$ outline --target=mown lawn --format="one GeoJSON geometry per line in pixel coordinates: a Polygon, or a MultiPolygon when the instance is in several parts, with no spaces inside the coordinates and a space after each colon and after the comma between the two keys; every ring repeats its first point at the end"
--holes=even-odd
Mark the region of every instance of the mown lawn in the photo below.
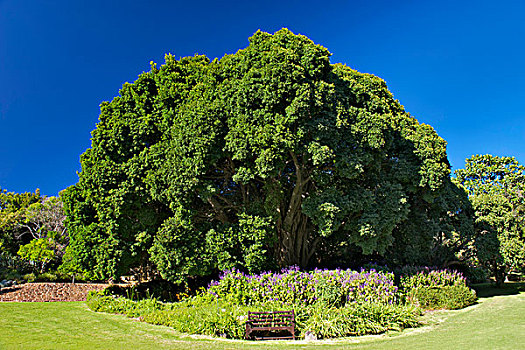
{"type": "Polygon", "coordinates": [[[0,349],[196,349],[265,349],[269,347],[280,349],[471,349],[516,349],[525,348],[525,292],[517,293],[516,288],[508,288],[501,290],[485,287],[480,289],[479,294],[487,296],[480,299],[479,304],[457,311],[441,311],[427,314],[424,319],[429,325],[421,328],[392,333],[380,336],[360,337],[334,341],[302,342],[252,342],[220,340],[185,336],[166,327],[149,325],[121,316],[91,312],[82,302],[66,303],[0,303],[0,349]]]}

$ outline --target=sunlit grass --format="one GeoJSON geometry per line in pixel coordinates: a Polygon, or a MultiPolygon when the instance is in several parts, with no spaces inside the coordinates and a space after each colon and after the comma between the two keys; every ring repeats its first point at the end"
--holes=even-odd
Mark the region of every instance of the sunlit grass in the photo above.
{"type": "Polygon", "coordinates": [[[487,286],[479,288],[479,295],[491,295],[480,300],[479,304],[457,311],[440,311],[424,316],[428,326],[379,336],[372,336],[331,341],[320,341],[312,343],[301,342],[253,342],[220,340],[200,337],[195,338],[183,335],[167,327],[150,325],[121,316],[91,312],[82,302],[68,303],[0,303],[0,349],[7,349],[215,349],[264,349],[270,347],[282,349],[343,349],[515,349],[520,347],[525,333],[525,294],[514,287],[500,290],[487,286]]]}

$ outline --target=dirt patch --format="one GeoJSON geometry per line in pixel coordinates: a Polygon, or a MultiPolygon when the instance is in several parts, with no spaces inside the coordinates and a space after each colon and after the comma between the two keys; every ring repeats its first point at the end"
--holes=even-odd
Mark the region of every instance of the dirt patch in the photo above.
{"type": "Polygon", "coordinates": [[[85,301],[89,291],[96,290],[101,290],[107,287],[107,284],[75,283],[28,283],[26,284],[19,285],[12,287],[4,288],[0,290],[0,302],[52,302],[75,301],[85,301]]]}

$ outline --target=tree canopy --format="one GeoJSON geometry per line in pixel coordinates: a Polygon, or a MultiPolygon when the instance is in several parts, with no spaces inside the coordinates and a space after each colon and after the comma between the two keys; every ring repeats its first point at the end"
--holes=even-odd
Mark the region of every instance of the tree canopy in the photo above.
{"type": "MultiPolygon", "coordinates": [[[[390,93],[384,81],[375,76],[358,72],[342,64],[330,64],[330,51],[305,37],[283,29],[272,35],[260,31],[252,35],[248,48],[212,61],[204,56],[176,58],[168,54],[162,67],[154,64],[133,83],[126,83],[112,101],[102,103],[99,123],[92,133],[92,145],[82,156],[78,183],[64,191],[63,196],[71,242],[67,254],[68,262],[99,277],[115,277],[136,269],[157,269],[164,278],[176,281],[187,275],[204,275],[215,269],[238,267],[251,271],[287,265],[323,265],[338,257],[347,259],[350,251],[383,255],[392,247],[418,249],[422,246],[416,237],[421,234],[419,224],[433,222],[434,226],[423,240],[429,251],[436,235],[446,232],[456,235],[464,208],[439,201],[446,192],[452,199],[457,188],[450,181],[445,141],[430,126],[418,123],[390,93]]],[[[398,260],[406,260],[406,254],[399,253],[398,260]]]]}
{"type": "Polygon", "coordinates": [[[525,166],[521,165],[514,157],[501,157],[489,155],[474,155],[466,160],[465,168],[456,171],[456,180],[465,188],[468,193],[475,211],[475,225],[477,233],[476,242],[477,254],[479,262],[489,267],[498,282],[502,283],[507,273],[512,270],[517,270],[525,268],[525,166]]]}
{"type": "Polygon", "coordinates": [[[29,224],[29,216],[26,214],[38,205],[43,199],[38,189],[33,193],[30,192],[22,193],[9,192],[5,189],[0,189],[0,242],[3,248],[11,254],[16,254],[21,243],[27,243],[32,238],[31,230],[27,227],[35,228],[29,224]]]}
{"type": "MultiPolygon", "coordinates": [[[[68,237],[64,222],[65,218],[62,201],[57,197],[50,197],[42,196],[38,189],[33,193],[29,192],[23,193],[7,192],[7,190],[0,190],[0,258],[0,268],[15,268],[18,263],[17,255],[33,264],[40,263],[40,273],[51,261],[55,265],[59,264],[68,243],[68,237]]],[[[18,266],[21,272],[26,266],[18,266]]]]}

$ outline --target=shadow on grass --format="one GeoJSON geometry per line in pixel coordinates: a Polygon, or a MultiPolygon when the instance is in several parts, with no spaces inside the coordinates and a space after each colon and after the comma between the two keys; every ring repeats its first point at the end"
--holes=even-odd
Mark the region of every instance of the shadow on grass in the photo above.
{"type": "Polygon", "coordinates": [[[497,296],[511,295],[515,295],[521,292],[525,292],[525,282],[508,282],[504,283],[504,285],[499,287],[492,283],[473,284],[472,287],[476,292],[478,297],[485,298],[497,296]]]}

